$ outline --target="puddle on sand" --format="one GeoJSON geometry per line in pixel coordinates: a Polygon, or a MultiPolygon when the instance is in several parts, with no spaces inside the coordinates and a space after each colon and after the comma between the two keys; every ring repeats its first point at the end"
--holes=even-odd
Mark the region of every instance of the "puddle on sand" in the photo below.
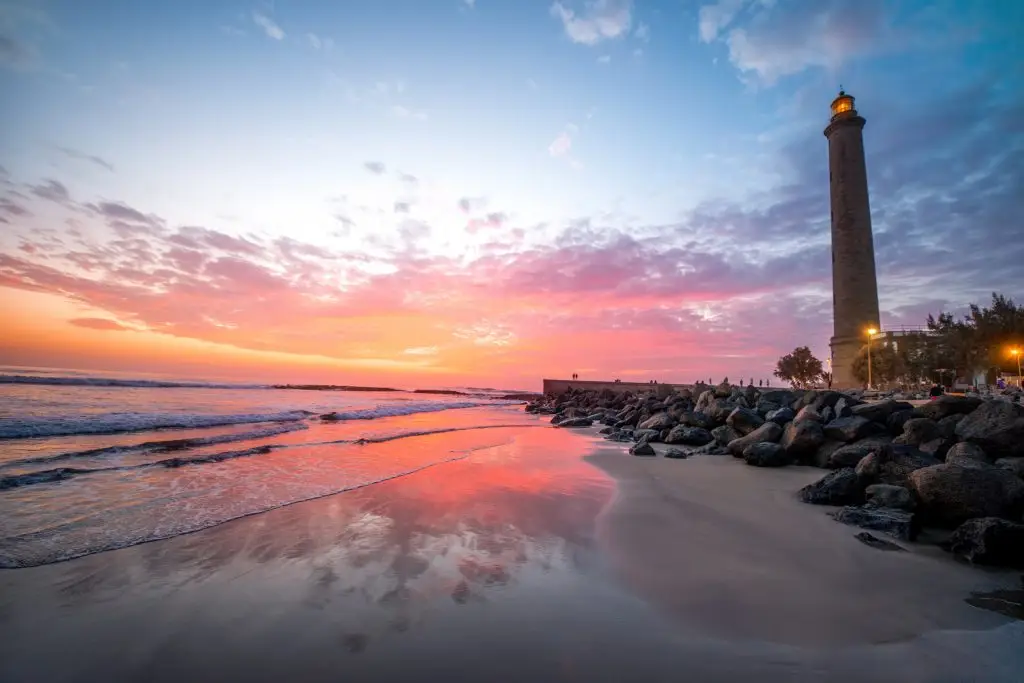
{"type": "Polygon", "coordinates": [[[1024,620],[1024,575],[1021,575],[1022,589],[997,590],[988,592],[973,592],[971,597],[966,599],[967,603],[975,607],[992,611],[1014,619],[1024,620]]]}

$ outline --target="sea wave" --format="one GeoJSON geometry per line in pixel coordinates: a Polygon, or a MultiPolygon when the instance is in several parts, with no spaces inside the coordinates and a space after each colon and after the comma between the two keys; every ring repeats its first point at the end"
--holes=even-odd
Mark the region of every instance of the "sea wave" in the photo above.
{"type": "Polygon", "coordinates": [[[405,416],[419,413],[436,412],[452,409],[458,409],[500,405],[502,404],[491,402],[409,402],[396,405],[379,405],[373,408],[331,412],[321,415],[320,419],[325,422],[333,422],[355,420],[366,420],[387,417],[405,416]]]}
{"type": "Polygon", "coordinates": [[[178,428],[199,428],[251,423],[274,422],[292,422],[304,420],[315,414],[305,410],[292,410],[272,413],[212,414],[156,413],[120,412],[91,415],[81,415],[58,417],[34,417],[6,419],[0,425],[0,440],[94,434],[108,434],[178,428]]]}
{"type": "Polygon", "coordinates": [[[136,453],[158,453],[182,451],[200,447],[266,438],[308,429],[306,422],[283,422],[252,430],[207,436],[176,439],[156,440],[133,444],[102,447],[10,461],[0,465],[0,469],[13,467],[32,466],[75,459],[125,455],[136,453]]]}
{"type": "Polygon", "coordinates": [[[261,384],[198,382],[163,380],[121,379],[102,377],[76,376],[48,376],[0,374],[0,384],[23,384],[69,386],[117,387],[152,388],[207,388],[230,389],[267,389],[269,385],[261,384]]]}

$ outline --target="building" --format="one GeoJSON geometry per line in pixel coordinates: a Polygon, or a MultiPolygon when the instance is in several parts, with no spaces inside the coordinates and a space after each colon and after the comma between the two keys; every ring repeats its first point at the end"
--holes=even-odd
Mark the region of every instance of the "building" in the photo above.
{"type": "Polygon", "coordinates": [[[860,387],[861,383],[853,376],[852,365],[860,350],[868,342],[869,330],[879,330],[879,310],[872,229],[862,131],[865,121],[854,108],[854,97],[841,90],[831,105],[831,120],[823,132],[828,140],[831,221],[834,333],[830,341],[833,387],[840,389],[860,387]]]}

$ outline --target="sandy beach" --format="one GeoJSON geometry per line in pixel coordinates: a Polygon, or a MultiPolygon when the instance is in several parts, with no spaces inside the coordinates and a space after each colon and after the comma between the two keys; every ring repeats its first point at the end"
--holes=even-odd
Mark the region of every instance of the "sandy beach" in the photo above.
{"type": "MultiPolygon", "coordinates": [[[[6,681],[274,681],[511,680],[558,681],[688,680],[729,681],[756,675],[760,681],[1016,681],[1024,661],[1022,623],[966,604],[972,592],[1021,587],[1019,574],[967,568],[931,551],[885,552],[864,546],[820,508],[796,503],[793,491],[820,476],[820,470],[751,468],[731,457],[702,456],[681,460],[634,457],[597,439],[594,430],[512,427],[470,457],[368,487],[247,517],[195,533],[40,567],[0,571],[0,678],[6,681]]],[[[453,444],[438,436],[420,447],[451,449],[453,444]]]]}

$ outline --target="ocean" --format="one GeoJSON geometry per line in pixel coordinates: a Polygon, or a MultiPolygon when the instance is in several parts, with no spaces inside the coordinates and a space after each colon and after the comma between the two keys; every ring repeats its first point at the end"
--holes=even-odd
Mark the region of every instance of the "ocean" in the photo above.
{"type": "Polygon", "coordinates": [[[507,427],[537,426],[522,410],[521,401],[501,399],[505,392],[468,388],[452,394],[428,394],[405,391],[354,391],[283,389],[268,385],[222,383],[45,369],[0,367],[0,568],[29,567],[184,534],[301,501],[359,488],[464,458],[475,451],[494,447],[509,439],[507,427]]]}

